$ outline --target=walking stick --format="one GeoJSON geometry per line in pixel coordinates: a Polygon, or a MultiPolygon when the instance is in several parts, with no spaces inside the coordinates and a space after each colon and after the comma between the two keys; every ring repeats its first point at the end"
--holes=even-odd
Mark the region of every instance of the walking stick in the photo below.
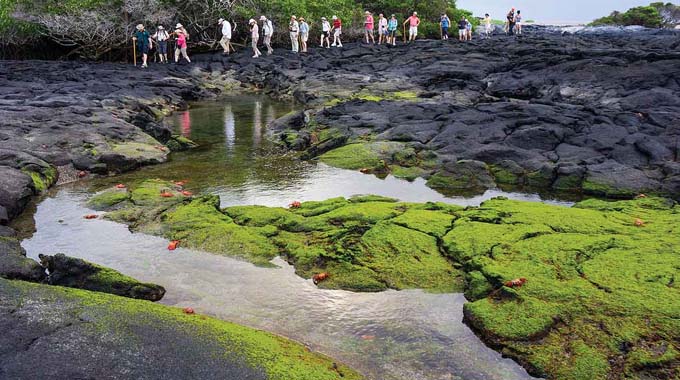
{"type": "Polygon", "coordinates": [[[406,43],[406,27],[404,23],[403,28],[403,42],[406,43]]]}
{"type": "Polygon", "coordinates": [[[133,42],[133,61],[135,67],[136,65],[136,42],[133,42]]]}
{"type": "Polygon", "coordinates": [[[440,25],[440,39],[443,39],[443,31],[442,26],[440,21],[439,27],[440,25]]]}

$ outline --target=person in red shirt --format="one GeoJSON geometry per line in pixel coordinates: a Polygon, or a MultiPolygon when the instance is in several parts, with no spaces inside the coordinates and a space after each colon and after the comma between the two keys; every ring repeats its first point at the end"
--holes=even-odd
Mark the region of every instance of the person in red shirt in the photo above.
{"type": "Polygon", "coordinates": [[[343,46],[340,37],[342,33],[342,21],[337,16],[333,16],[332,19],[333,19],[334,41],[332,45],[330,45],[334,47],[336,46],[341,47],[343,46]]]}
{"type": "Polygon", "coordinates": [[[418,33],[418,27],[420,23],[420,19],[417,16],[417,12],[413,12],[412,16],[409,17],[404,23],[404,25],[409,24],[409,42],[411,41],[415,41],[416,38],[418,33]]]}
{"type": "Polygon", "coordinates": [[[374,19],[371,13],[372,12],[366,11],[365,14],[365,30],[364,32],[366,40],[366,43],[369,44],[369,36],[373,44],[375,44],[374,33],[374,19]]]}

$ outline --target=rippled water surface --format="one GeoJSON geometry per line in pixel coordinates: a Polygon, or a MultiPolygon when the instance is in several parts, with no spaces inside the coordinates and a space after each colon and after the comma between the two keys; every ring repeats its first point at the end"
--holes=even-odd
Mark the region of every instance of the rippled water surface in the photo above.
{"type": "Polygon", "coordinates": [[[199,149],[174,155],[169,163],[93,183],[65,186],[54,192],[39,204],[34,216],[36,232],[22,243],[32,258],[42,253],[61,252],[113,268],[144,281],[162,284],[168,291],[162,303],[179,306],[191,306],[199,312],[284,335],[345,362],[374,379],[530,379],[525,371],[514,362],[486,347],[462,322],[462,306],[465,301],[461,294],[429,294],[418,290],[357,293],[317,289],[310,281],[296,276],[292,267],[280,259],[274,260],[279,268],[261,268],[231,258],[184,249],[168,252],[166,240],[141,234],[131,234],[125,226],[102,220],[83,220],[82,215],[92,212],[83,205],[90,191],[106,187],[115,182],[135,183],[146,178],[187,179],[192,190],[219,194],[224,205],[246,204],[285,205],[294,200],[306,201],[368,193],[386,195],[409,201],[441,201],[471,206],[491,197],[499,195],[540,202],[540,196],[490,191],[473,198],[455,197],[447,198],[426,187],[423,180],[408,182],[389,177],[383,179],[313,163],[301,162],[275,151],[266,139],[266,124],[292,108],[260,97],[239,97],[216,104],[201,106],[173,117],[172,122],[179,132],[202,144],[199,149]]]}

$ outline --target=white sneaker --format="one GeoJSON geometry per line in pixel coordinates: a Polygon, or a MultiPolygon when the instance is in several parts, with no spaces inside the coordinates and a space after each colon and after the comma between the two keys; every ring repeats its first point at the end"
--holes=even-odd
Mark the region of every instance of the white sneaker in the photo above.
{"type": "Polygon", "coordinates": [[[334,43],[330,46],[335,47],[336,47],[336,44],[334,43]]]}

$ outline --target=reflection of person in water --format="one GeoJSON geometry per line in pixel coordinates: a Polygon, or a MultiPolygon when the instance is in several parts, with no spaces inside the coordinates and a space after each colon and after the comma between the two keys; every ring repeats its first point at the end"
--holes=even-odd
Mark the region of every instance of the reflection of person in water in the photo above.
{"type": "Polygon", "coordinates": [[[235,117],[231,107],[231,105],[226,105],[224,113],[224,122],[225,140],[227,149],[230,150],[234,148],[236,135],[235,134],[235,117]]]}
{"type": "Polygon", "coordinates": [[[181,126],[182,132],[181,132],[183,137],[190,138],[191,136],[191,119],[190,112],[188,111],[184,111],[181,117],[181,126]]]}
{"type": "Polygon", "coordinates": [[[255,147],[259,146],[261,142],[262,130],[263,127],[262,122],[262,103],[259,101],[254,102],[253,123],[253,146],[255,147]]]}

